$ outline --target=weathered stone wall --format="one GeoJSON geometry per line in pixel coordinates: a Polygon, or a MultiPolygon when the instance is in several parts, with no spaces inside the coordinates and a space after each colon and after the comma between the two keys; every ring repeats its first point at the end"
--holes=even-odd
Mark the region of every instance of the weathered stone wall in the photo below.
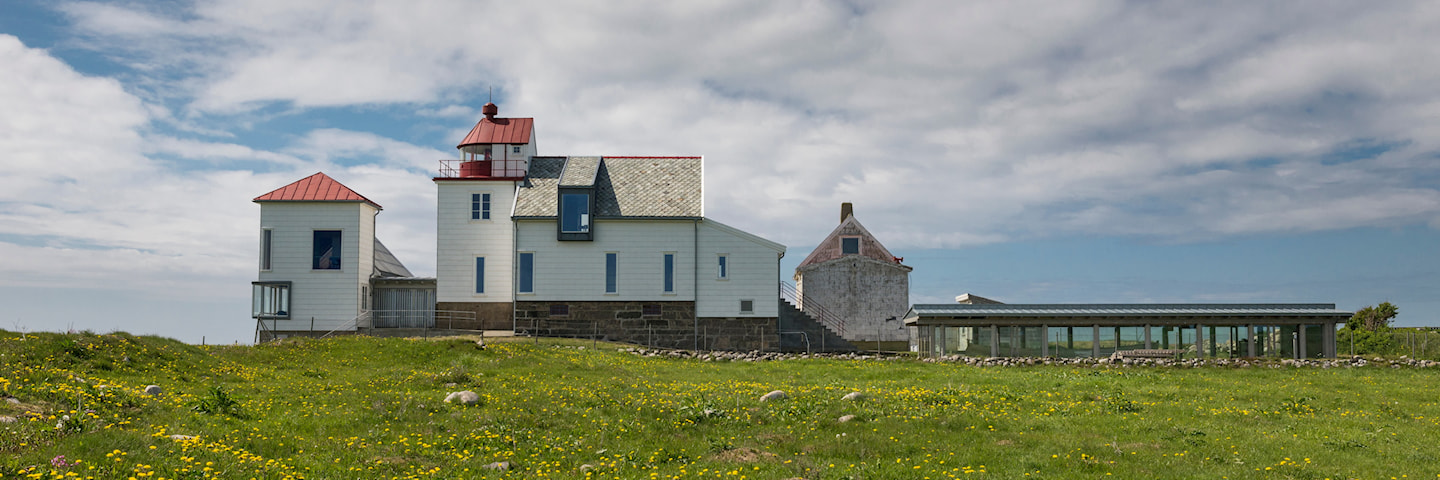
{"type": "MultiPolygon", "coordinates": [[[[797,272],[797,286],[807,301],[820,305],[833,314],[845,320],[844,339],[856,341],[882,341],[909,341],[909,333],[900,320],[909,309],[908,286],[908,269],[898,264],[881,262],[863,256],[851,255],[824,263],[803,268],[797,272]],[[889,317],[894,317],[895,321],[885,322],[889,317]]],[[[803,305],[802,310],[810,309],[803,305]]]]}
{"type": "Polygon", "coordinates": [[[452,328],[458,330],[511,330],[514,325],[512,318],[513,312],[512,303],[508,302],[437,302],[436,307],[437,312],[453,311],[468,312],[474,313],[476,319],[472,322],[439,320],[443,318],[450,318],[441,313],[437,315],[437,328],[452,328]]]}
{"type": "Polygon", "coordinates": [[[713,350],[774,350],[778,349],[777,318],[771,317],[715,318],[709,317],[696,319],[694,302],[661,302],[616,301],[612,302],[516,302],[516,332],[533,332],[539,335],[604,340],[667,348],[713,350]],[[568,315],[550,315],[552,305],[568,305],[568,315]],[[660,305],[660,315],[644,315],[644,305],[660,305]]]}

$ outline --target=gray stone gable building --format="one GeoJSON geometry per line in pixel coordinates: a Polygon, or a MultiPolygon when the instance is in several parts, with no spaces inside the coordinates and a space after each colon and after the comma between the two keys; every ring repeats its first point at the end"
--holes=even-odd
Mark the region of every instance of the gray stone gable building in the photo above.
{"type": "Polygon", "coordinates": [[[901,263],[902,259],[895,256],[853,216],[853,206],[845,202],[842,206],[840,224],[824,239],[796,269],[794,276],[803,311],[810,313],[822,310],[844,322],[842,337],[852,341],[905,341],[910,339],[902,320],[909,307],[908,275],[912,268],[901,263]]]}

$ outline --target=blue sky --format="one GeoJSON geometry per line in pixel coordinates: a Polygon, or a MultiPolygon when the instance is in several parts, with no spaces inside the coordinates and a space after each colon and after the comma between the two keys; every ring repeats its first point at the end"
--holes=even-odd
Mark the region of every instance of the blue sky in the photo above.
{"type": "Polygon", "coordinates": [[[534,117],[542,155],[705,155],[707,216],[790,246],[781,268],[788,272],[837,224],[840,202],[854,202],[857,218],[912,267],[912,302],[947,302],[966,292],[1010,302],[1325,302],[1350,310],[1388,300],[1399,305],[1401,325],[1440,325],[1440,22],[1440,9],[1428,2],[785,2],[759,1],[598,4],[591,2],[302,2],[286,1],[42,2],[18,0],[0,8],[0,298],[0,329],[126,331],[210,342],[249,342],[248,283],[255,278],[258,210],[250,198],[321,170],[385,206],[378,235],[414,272],[434,274],[434,169],[478,118],[491,90],[503,116],[534,117]]]}

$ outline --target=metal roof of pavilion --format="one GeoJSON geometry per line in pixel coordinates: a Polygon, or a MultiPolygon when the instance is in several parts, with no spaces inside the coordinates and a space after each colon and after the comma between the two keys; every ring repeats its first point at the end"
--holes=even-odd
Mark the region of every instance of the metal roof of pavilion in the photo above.
{"type": "Polygon", "coordinates": [[[1318,317],[1348,318],[1353,312],[1338,310],[1334,304],[1307,304],[1266,303],[1262,304],[920,304],[914,305],[905,317],[906,323],[914,323],[922,318],[958,318],[971,319],[994,318],[1060,318],[1091,317],[1318,317]]]}

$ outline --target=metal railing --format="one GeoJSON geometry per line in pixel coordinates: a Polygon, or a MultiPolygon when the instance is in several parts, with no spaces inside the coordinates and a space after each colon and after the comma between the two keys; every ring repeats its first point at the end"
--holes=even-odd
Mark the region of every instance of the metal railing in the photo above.
{"type": "Polygon", "coordinates": [[[823,305],[806,296],[802,295],[794,285],[788,282],[780,281],[781,298],[789,301],[802,311],[810,316],[843,338],[845,334],[845,322],[844,318],[832,313],[823,305]]]}
{"type": "Polygon", "coordinates": [[[320,338],[326,338],[340,331],[358,331],[369,326],[371,321],[370,316],[372,312],[367,311],[360,314],[348,321],[323,334],[320,338]]]}
{"type": "Polygon", "coordinates": [[[528,166],[528,161],[524,158],[502,158],[504,159],[481,160],[455,159],[440,159],[439,178],[464,178],[461,165],[468,162],[478,162],[482,171],[476,172],[480,177],[503,178],[517,178],[525,176],[528,166]]]}

